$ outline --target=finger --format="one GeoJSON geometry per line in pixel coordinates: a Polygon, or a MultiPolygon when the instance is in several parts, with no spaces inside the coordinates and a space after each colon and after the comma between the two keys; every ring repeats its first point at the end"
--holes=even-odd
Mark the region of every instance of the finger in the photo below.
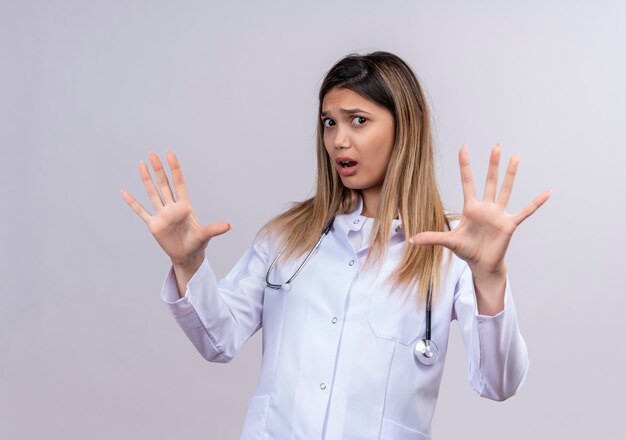
{"type": "Polygon", "coordinates": [[[166,174],[160,159],[156,153],[149,153],[150,161],[155,173],[164,204],[174,203],[174,198],[170,186],[169,181],[166,174]]]}
{"type": "Polygon", "coordinates": [[[206,226],[204,229],[206,238],[208,239],[216,236],[224,234],[232,229],[232,224],[225,222],[217,222],[206,226]]]}
{"type": "Polygon", "coordinates": [[[182,170],[176,156],[173,152],[168,151],[166,154],[167,161],[171,171],[173,180],[175,193],[178,200],[182,200],[189,199],[184,181],[182,170]]]}
{"type": "Polygon", "coordinates": [[[498,199],[498,205],[505,207],[508,205],[509,199],[512,192],[514,182],[516,174],[518,169],[519,163],[519,157],[515,154],[510,160],[507,169],[500,192],[498,199]]]}
{"type": "Polygon", "coordinates": [[[533,201],[513,216],[513,219],[517,225],[521,224],[523,221],[531,215],[545,203],[551,195],[551,191],[545,191],[545,192],[536,197],[533,201]]]}
{"type": "Polygon", "coordinates": [[[409,242],[415,245],[440,245],[452,250],[456,247],[450,232],[431,232],[425,232],[419,233],[409,238],[409,242]]]}
{"type": "Polygon", "coordinates": [[[464,144],[459,153],[459,161],[460,169],[464,198],[466,201],[475,199],[475,191],[469,159],[467,148],[464,144]]]}
{"type": "Polygon", "coordinates": [[[139,170],[140,175],[143,184],[154,208],[158,211],[162,208],[164,204],[158,191],[151,177],[147,166],[143,160],[140,161],[139,170]]]}
{"type": "Polygon", "coordinates": [[[139,216],[146,224],[150,221],[151,216],[140,203],[137,202],[127,191],[122,189],[121,192],[122,196],[126,202],[139,216]]]}
{"type": "Polygon", "coordinates": [[[490,157],[483,199],[485,201],[489,201],[494,202],[497,188],[498,176],[498,170],[501,154],[501,148],[499,144],[496,144],[492,150],[490,157]]]}

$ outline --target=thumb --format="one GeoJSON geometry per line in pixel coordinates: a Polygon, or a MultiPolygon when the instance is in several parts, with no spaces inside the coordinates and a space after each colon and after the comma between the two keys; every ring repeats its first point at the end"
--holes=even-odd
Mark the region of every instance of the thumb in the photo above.
{"type": "Polygon", "coordinates": [[[452,248],[452,242],[450,238],[449,232],[434,232],[431,231],[419,233],[409,238],[409,242],[415,245],[440,245],[448,248],[452,248]]]}
{"type": "Polygon", "coordinates": [[[207,239],[220,235],[224,234],[232,229],[232,224],[225,222],[217,222],[208,225],[204,228],[204,232],[207,239]]]}

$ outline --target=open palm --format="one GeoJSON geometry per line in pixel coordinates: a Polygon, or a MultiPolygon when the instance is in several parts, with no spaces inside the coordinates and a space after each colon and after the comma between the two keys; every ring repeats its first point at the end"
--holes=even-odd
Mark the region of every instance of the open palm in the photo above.
{"type": "Polygon", "coordinates": [[[449,249],[468,263],[472,272],[486,274],[504,270],[504,258],[513,233],[520,224],[537,210],[551,196],[549,191],[544,192],[515,214],[510,214],[506,212],[519,162],[518,156],[511,157],[497,200],[496,195],[498,179],[498,169],[501,152],[500,146],[496,144],[491,153],[483,200],[477,199],[466,146],[460,149],[459,160],[464,198],[463,212],[459,225],[451,231],[443,232],[424,232],[411,237],[410,242],[420,245],[440,245],[449,249]]]}
{"type": "Polygon", "coordinates": [[[231,228],[230,224],[223,222],[214,223],[207,226],[202,226],[197,219],[187,192],[181,168],[174,153],[168,152],[166,156],[171,170],[177,201],[175,197],[159,157],[155,153],[150,153],[150,161],[154,171],[160,191],[158,190],[151,177],[146,164],[142,160],[139,167],[139,172],[148,195],[156,213],[152,215],[126,191],[122,189],[122,196],[129,206],[144,220],[153,236],[171,259],[174,264],[182,266],[204,257],[204,251],[210,239],[215,236],[225,233],[231,228]]]}

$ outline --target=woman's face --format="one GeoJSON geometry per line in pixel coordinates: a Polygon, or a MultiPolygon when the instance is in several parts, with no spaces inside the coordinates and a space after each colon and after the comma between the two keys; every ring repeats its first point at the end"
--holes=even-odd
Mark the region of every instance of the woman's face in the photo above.
{"type": "Polygon", "coordinates": [[[393,116],[388,110],[352,91],[347,89],[335,87],[328,92],[323,99],[321,117],[324,129],[323,134],[324,145],[344,185],[349,188],[357,190],[366,190],[371,189],[380,191],[394,144],[395,130],[395,124],[393,116]]]}

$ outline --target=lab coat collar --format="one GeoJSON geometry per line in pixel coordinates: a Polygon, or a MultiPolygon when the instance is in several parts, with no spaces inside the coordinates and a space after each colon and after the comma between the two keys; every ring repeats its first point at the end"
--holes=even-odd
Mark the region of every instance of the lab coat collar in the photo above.
{"type": "MultiPolygon", "coordinates": [[[[360,231],[367,217],[361,214],[363,209],[363,202],[361,194],[359,192],[358,196],[358,200],[356,208],[348,213],[337,216],[337,220],[338,219],[343,222],[347,230],[360,231]]],[[[402,216],[398,215],[399,219],[394,219],[392,223],[393,233],[399,233],[402,229],[402,222],[401,217],[402,216]]]]}

